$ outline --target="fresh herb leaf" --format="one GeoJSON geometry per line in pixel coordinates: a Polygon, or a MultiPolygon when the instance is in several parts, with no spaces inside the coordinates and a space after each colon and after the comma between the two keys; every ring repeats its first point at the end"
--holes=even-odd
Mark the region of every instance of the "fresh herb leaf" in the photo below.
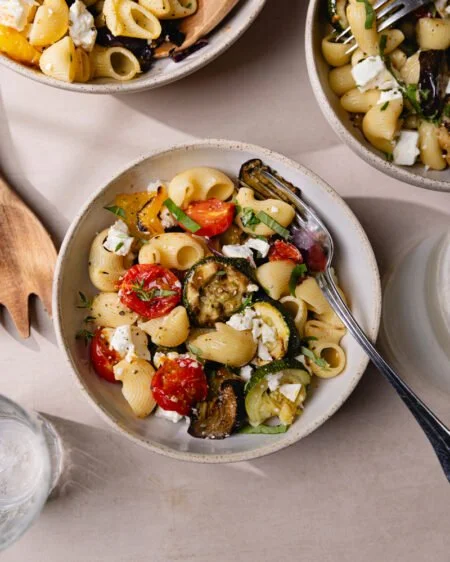
{"type": "Polygon", "coordinates": [[[225,270],[220,270],[214,275],[217,277],[222,277],[228,274],[227,273],[225,270]]]}
{"type": "Polygon", "coordinates": [[[387,35],[383,34],[382,34],[379,41],[379,47],[380,57],[383,58],[384,58],[384,54],[387,42],[387,35]]]}
{"type": "Polygon", "coordinates": [[[393,162],[393,154],[391,153],[384,152],[384,155],[387,161],[389,162],[393,162]]]}
{"type": "Polygon", "coordinates": [[[85,296],[80,290],[78,293],[80,300],[80,304],[76,307],[79,308],[86,309],[90,309],[92,306],[93,299],[90,299],[85,296]]]}
{"type": "Polygon", "coordinates": [[[163,205],[168,209],[181,225],[185,227],[188,230],[193,233],[197,232],[201,227],[199,224],[192,219],[179,207],[174,203],[172,199],[169,198],[164,201],[163,205]]]}
{"type": "Polygon", "coordinates": [[[118,216],[122,218],[124,218],[126,217],[126,213],[124,209],[121,207],[114,205],[110,206],[105,206],[104,209],[109,211],[118,216]]]}
{"type": "Polygon", "coordinates": [[[187,347],[190,352],[194,354],[197,358],[201,358],[202,356],[202,350],[196,346],[192,344],[187,344],[187,347]]]}
{"type": "Polygon", "coordinates": [[[96,317],[92,316],[86,316],[83,321],[85,323],[89,323],[95,321],[96,317]]]}
{"type": "Polygon", "coordinates": [[[243,227],[247,227],[253,230],[261,221],[257,216],[252,208],[242,208],[241,220],[243,227]]]}
{"type": "Polygon", "coordinates": [[[94,335],[94,333],[86,329],[82,329],[77,332],[75,337],[78,341],[78,339],[83,339],[86,346],[89,341],[93,339],[94,335]]]}
{"type": "Polygon", "coordinates": [[[292,270],[289,282],[289,291],[292,296],[295,296],[295,290],[297,285],[300,278],[305,276],[308,270],[306,264],[297,264],[292,270]]]}
{"type": "Polygon", "coordinates": [[[306,343],[310,341],[318,341],[318,338],[314,336],[304,336],[301,341],[306,343]]]}
{"type": "Polygon", "coordinates": [[[267,242],[267,237],[260,235],[255,235],[255,239],[256,238],[265,242],[267,242]]]}
{"type": "Polygon", "coordinates": [[[244,427],[239,430],[239,433],[248,434],[279,434],[287,432],[290,426],[286,425],[269,426],[262,424],[255,427],[249,425],[244,427]]]}
{"type": "Polygon", "coordinates": [[[387,101],[381,106],[380,111],[385,111],[387,108],[389,104],[389,101],[387,101]]]}
{"type": "Polygon", "coordinates": [[[141,280],[132,285],[131,290],[135,292],[141,301],[148,302],[158,297],[166,297],[171,296],[177,294],[177,292],[172,290],[160,289],[156,288],[148,289],[145,288],[145,281],[141,280]]]}
{"type": "Polygon", "coordinates": [[[238,199],[233,198],[232,201],[232,202],[235,206],[236,215],[242,212],[242,208],[239,204],[237,200],[238,199]]]}
{"type": "Polygon", "coordinates": [[[320,357],[317,357],[313,352],[313,351],[308,348],[303,346],[302,348],[301,346],[301,353],[310,359],[317,365],[322,368],[327,369],[329,369],[330,366],[326,360],[320,357]]]}
{"type": "Polygon", "coordinates": [[[270,228],[277,234],[283,238],[287,240],[290,236],[290,232],[269,215],[263,211],[258,211],[257,217],[259,221],[263,223],[270,228]]]}
{"type": "Polygon", "coordinates": [[[417,100],[417,85],[415,84],[409,84],[403,87],[403,93],[406,98],[410,103],[418,115],[421,115],[421,109],[420,105],[417,100]]]}
{"type": "Polygon", "coordinates": [[[369,1],[370,0],[357,0],[357,2],[364,3],[366,12],[365,25],[365,29],[371,29],[373,25],[375,18],[375,12],[372,6],[369,1]]]}
{"type": "Polygon", "coordinates": [[[425,101],[427,101],[428,98],[430,94],[431,93],[429,89],[419,89],[419,97],[425,101]]]}
{"type": "Polygon", "coordinates": [[[125,242],[120,242],[116,245],[115,250],[115,252],[117,252],[123,247],[124,243],[125,242]]]}
{"type": "Polygon", "coordinates": [[[242,311],[253,303],[253,293],[251,293],[246,296],[241,305],[237,311],[237,312],[241,312],[242,311]]]}

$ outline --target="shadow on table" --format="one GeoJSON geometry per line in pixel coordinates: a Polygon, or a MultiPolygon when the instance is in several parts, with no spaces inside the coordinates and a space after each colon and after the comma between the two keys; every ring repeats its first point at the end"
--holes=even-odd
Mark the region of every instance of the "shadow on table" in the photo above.
{"type": "Polygon", "coordinates": [[[121,102],[148,116],[176,129],[201,138],[229,138],[261,144],[291,156],[297,153],[304,137],[308,135],[308,150],[322,149],[340,143],[322,116],[307,78],[303,38],[307,3],[300,0],[269,0],[258,18],[240,39],[228,50],[207,66],[182,80],[159,89],[119,98],[121,102]],[[304,130],[305,118],[311,126],[311,130],[304,130]]]}

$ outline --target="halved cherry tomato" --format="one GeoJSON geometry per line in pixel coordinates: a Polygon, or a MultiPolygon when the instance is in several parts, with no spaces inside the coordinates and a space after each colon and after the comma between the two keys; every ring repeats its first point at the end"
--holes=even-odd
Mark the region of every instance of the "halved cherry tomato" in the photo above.
{"type": "Polygon", "coordinates": [[[297,264],[303,263],[303,259],[301,254],[299,250],[292,244],[281,240],[276,240],[271,246],[268,256],[269,261],[273,261],[288,260],[292,261],[297,264]]]}
{"type": "Polygon", "coordinates": [[[91,342],[90,351],[90,356],[93,367],[96,373],[102,378],[113,383],[117,382],[114,376],[113,368],[121,359],[118,353],[109,347],[109,339],[105,330],[100,328],[96,332],[91,342]]]}
{"type": "MultiPolygon", "coordinates": [[[[233,221],[235,212],[235,204],[224,202],[215,198],[204,201],[197,201],[190,203],[184,211],[188,216],[201,226],[199,230],[195,232],[196,235],[209,237],[221,234],[227,230],[231,225],[233,221]]],[[[182,224],[179,225],[184,228],[182,224]]]]}
{"type": "Polygon", "coordinates": [[[168,269],[158,265],[150,264],[138,264],[131,267],[122,279],[119,290],[119,296],[122,303],[130,309],[137,313],[141,316],[149,319],[164,316],[177,306],[181,299],[182,286],[175,274],[168,269]]]}
{"type": "Polygon", "coordinates": [[[155,400],[160,407],[166,410],[175,411],[181,415],[189,415],[191,409],[197,402],[205,400],[208,392],[207,380],[202,366],[198,361],[188,358],[177,358],[175,359],[166,359],[154,375],[151,382],[151,389],[155,400]]]}

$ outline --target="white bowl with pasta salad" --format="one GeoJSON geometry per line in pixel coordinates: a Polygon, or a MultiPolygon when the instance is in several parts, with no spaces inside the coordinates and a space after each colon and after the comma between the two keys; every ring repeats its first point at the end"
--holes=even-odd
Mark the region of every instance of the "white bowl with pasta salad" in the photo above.
{"type": "Polygon", "coordinates": [[[376,14],[371,5],[372,1],[344,0],[312,0],[309,5],[306,24],[306,54],[309,77],[318,103],[333,129],[349,147],[376,168],[402,181],[427,189],[450,191],[450,2],[443,0],[431,2],[385,30],[377,32],[376,14]],[[343,43],[350,34],[342,34],[349,26],[354,37],[351,42],[343,43]]]}
{"type": "Polygon", "coordinates": [[[227,4],[227,8],[205,6],[205,0],[4,0],[0,5],[0,64],[40,83],[74,92],[101,94],[112,94],[134,92],[156,88],[176,81],[194,72],[212,61],[232,45],[254,21],[262,9],[266,0],[236,0],[227,4]],[[201,26],[203,17],[211,25],[201,26]],[[190,36],[188,29],[194,30],[190,36]]]}
{"type": "Polygon", "coordinates": [[[321,425],[343,404],[363,374],[368,361],[324,299],[313,275],[324,266],[325,255],[315,240],[291,226],[296,209],[280,199],[259,199],[252,188],[262,167],[268,166],[319,212],[334,235],[337,248],[335,271],[341,288],[354,313],[372,339],[376,338],[380,319],[381,291],[376,261],[366,235],[347,205],[330,187],[305,168],[276,153],[255,146],[229,141],[205,140],[160,151],[143,158],[113,178],[86,203],[71,226],[61,248],[54,282],[54,315],[58,342],[84,395],[118,431],[155,452],[197,462],[233,462],[258,457],[291,445],[321,425]]]}

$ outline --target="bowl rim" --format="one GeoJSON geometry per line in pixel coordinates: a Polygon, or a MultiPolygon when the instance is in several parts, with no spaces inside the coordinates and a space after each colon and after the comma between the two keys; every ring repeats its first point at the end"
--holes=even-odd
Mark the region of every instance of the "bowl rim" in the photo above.
{"type": "MultiPolygon", "coordinates": [[[[151,70],[146,74],[146,78],[140,82],[133,80],[122,82],[118,81],[105,84],[96,84],[95,82],[79,83],[64,82],[45,75],[37,69],[30,68],[9,58],[4,54],[0,53],[0,64],[13,71],[23,76],[41,84],[67,91],[92,94],[108,94],[112,95],[125,93],[140,92],[161,87],[179,80],[199,70],[217,58],[229,48],[240,38],[256,19],[262,10],[267,0],[251,0],[256,3],[253,11],[234,32],[227,35],[223,41],[214,46],[208,45],[199,52],[200,56],[189,59],[189,57],[183,61],[175,71],[167,75],[152,76],[151,70]]],[[[238,3],[232,11],[241,9],[238,3]]],[[[209,35],[214,34],[214,29],[209,35]]]]}
{"type": "Polygon", "coordinates": [[[331,104],[321,84],[317,68],[316,55],[314,47],[314,30],[316,23],[316,16],[321,0],[310,0],[307,12],[305,27],[305,49],[307,69],[311,87],[317,102],[324,116],[334,131],[350,149],[379,171],[406,183],[422,188],[435,191],[450,192],[450,181],[423,177],[405,168],[387,161],[378,154],[370,150],[347,131],[331,104]]]}
{"type": "Polygon", "coordinates": [[[70,368],[71,376],[93,407],[110,426],[136,443],[152,451],[178,460],[212,464],[246,461],[272,454],[293,444],[310,434],[332,416],[344,403],[351,394],[361,378],[369,362],[368,356],[364,356],[345,389],[331,407],[316,420],[305,427],[300,434],[293,434],[289,438],[289,431],[283,440],[278,440],[251,451],[224,453],[205,454],[177,451],[148,438],[139,437],[132,433],[124,426],[113,420],[108,412],[83,383],[82,379],[67,349],[61,323],[62,311],[60,296],[63,272],[66,259],[68,259],[67,250],[78,230],[80,220],[117,178],[147,160],[177,151],[186,151],[207,148],[222,150],[236,150],[274,159],[308,177],[331,196],[334,202],[346,213],[358,232],[359,238],[374,275],[373,299],[371,315],[372,325],[368,327],[366,332],[371,342],[376,340],[380,326],[382,297],[379,271],[373,249],[364,230],[353,212],[337,192],[318,176],[307,168],[285,156],[266,148],[243,142],[220,139],[201,139],[190,142],[174,144],[166,148],[159,148],[142,155],[122,168],[92,194],[75,216],[65,236],[58,254],[54,277],[52,299],[53,319],[58,346],[70,368]]]}

